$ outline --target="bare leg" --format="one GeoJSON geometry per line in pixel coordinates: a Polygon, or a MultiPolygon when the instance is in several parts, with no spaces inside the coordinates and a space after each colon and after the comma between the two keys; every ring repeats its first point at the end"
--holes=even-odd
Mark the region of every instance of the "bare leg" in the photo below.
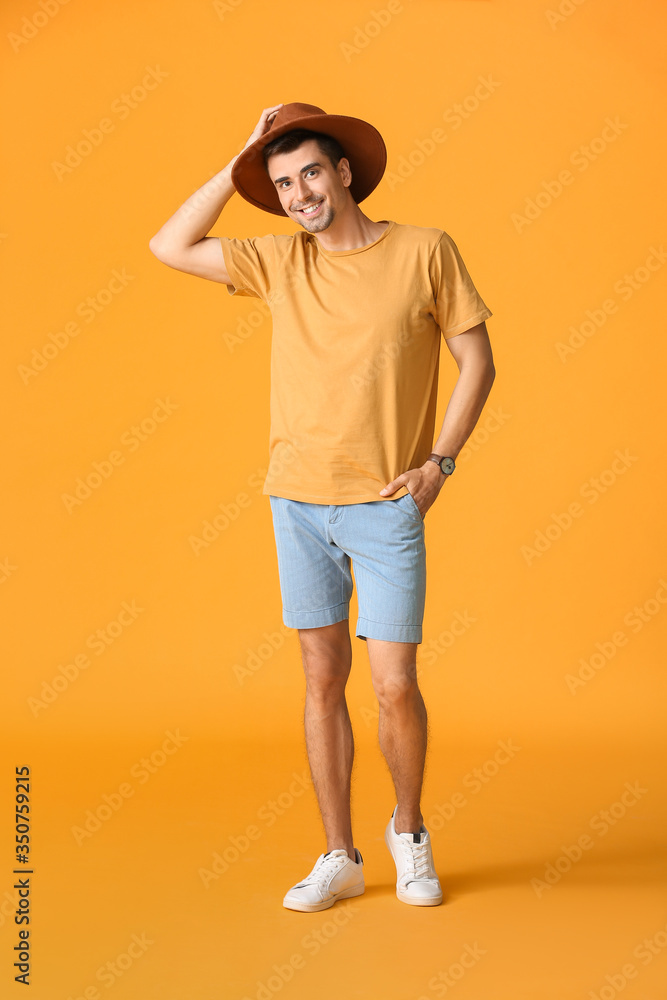
{"type": "Polygon", "coordinates": [[[353,733],[345,696],[345,689],[351,667],[352,653],[348,619],[328,626],[298,630],[306,682],[304,725],[308,760],[326,835],[328,852],[337,848],[345,849],[352,860],[356,860],[351,825],[351,776],[354,753],[353,733]]]}
{"type": "Polygon", "coordinates": [[[423,822],[420,804],[427,745],[427,711],[416,679],[416,643],[392,642],[368,638],[367,642],[373,682],[379,705],[379,743],[393,779],[397,802],[395,821],[396,832],[418,832],[423,822]]]}

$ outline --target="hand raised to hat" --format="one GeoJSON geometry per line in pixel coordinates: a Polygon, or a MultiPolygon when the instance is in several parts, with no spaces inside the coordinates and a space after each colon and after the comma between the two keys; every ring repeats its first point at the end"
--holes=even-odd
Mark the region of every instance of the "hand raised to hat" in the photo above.
{"type": "Polygon", "coordinates": [[[271,127],[274,116],[283,105],[282,101],[280,104],[266,108],[263,110],[257,125],[248,139],[243,149],[245,149],[263,136],[271,127]]]}

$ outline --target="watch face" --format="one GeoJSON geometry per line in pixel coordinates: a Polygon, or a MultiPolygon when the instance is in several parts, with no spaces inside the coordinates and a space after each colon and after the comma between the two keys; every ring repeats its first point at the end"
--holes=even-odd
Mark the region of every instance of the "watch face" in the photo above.
{"type": "Polygon", "coordinates": [[[442,471],[446,474],[450,474],[454,471],[455,465],[454,460],[449,457],[442,459],[440,465],[442,471]]]}

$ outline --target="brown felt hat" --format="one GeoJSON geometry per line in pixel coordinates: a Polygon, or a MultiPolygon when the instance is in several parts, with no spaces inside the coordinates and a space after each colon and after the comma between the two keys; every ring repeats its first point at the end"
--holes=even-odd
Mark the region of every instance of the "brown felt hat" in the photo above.
{"type": "Polygon", "coordinates": [[[352,175],[349,191],[357,204],[371,193],[380,181],[386,168],[387,152],[381,134],[366,121],[353,117],[328,114],[318,107],[302,103],[290,103],[282,106],[273,117],[269,130],[259,139],[242,151],[236,160],[232,169],[231,178],[236,190],[248,202],[272,214],[289,217],[280,204],[278,193],[264,165],[262,151],[272,140],[296,128],[310,129],[332,136],[339,141],[349,162],[352,175]]]}

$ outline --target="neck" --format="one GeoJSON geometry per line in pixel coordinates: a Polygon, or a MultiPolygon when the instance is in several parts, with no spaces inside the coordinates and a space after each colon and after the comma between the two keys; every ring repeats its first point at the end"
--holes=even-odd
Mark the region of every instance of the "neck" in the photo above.
{"type": "Polygon", "coordinates": [[[318,241],[324,249],[334,251],[350,250],[365,246],[375,241],[389,225],[388,221],[375,222],[370,219],[355,206],[353,211],[343,213],[337,216],[329,227],[320,233],[314,233],[318,241]]]}

